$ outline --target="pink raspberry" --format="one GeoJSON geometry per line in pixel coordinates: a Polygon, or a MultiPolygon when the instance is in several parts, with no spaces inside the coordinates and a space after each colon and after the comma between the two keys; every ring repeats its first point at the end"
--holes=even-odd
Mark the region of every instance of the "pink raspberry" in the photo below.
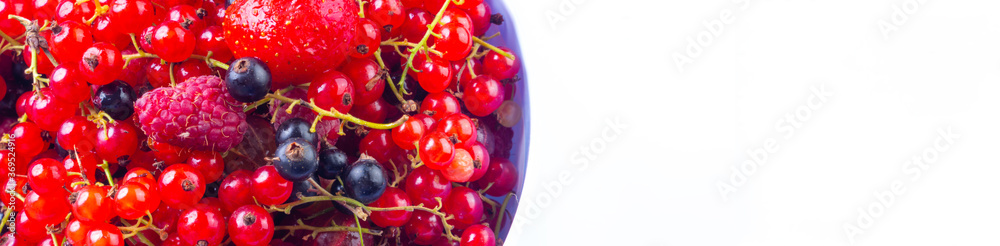
{"type": "Polygon", "coordinates": [[[241,142],[248,127],[242,104],[235,100],[228,92],[223,80],[215,76],[201,76],[190,78],[174,87],[161,87],[147,93],[137,100],[135,106],[141,128],[152,140],[196,150],[225,151],[241,142]]]}

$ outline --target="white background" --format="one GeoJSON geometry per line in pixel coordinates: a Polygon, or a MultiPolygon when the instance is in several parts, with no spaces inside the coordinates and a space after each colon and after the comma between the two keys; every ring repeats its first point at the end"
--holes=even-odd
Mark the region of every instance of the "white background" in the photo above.
{"type": "Polygon", "coordinates": [[[516,225],[508,239],[509,245],[863,245],[997,245],[1000,241],[999,151],[1000,142],[1000,2],[984,0],[797,0],[706,0],[508,0],[522,43],[530,84],[532,116],[529,168],[516,225]],[[771,139],[777,142],[777,150],[724,199],[718,184],[730,182],[734,169],[750,158],[745,151],[759,148],[771,139]],[[680,70],[674,54],[682,55],[703,34],[702,51],[680,70]],[[804,118],[793,134],[776,128],[788,114],[804,118]],[[823,88],[832,94],[826,102],[809,109],[811,90],[823,88]],[[872,194],[890,192],[893,181],[905,190],[888,205],[872,194]],[[953,144],[934,147],[940,133],[949,129],[960,136],[953,144]],[[728,12],[732,15],[715,36],[706,25],[728,12]],[[856,221],[872,208],[879,214],[862,227],[856,221]],[[927,162],[927,170],[906,165],[914,156],[927,162]],[[610,121],[619,121],[628,127],[616,134],[610,121]],[[844,225],[858,226],[861,233],[850,237],[844,225]],[[883,32],[880,21],[899,29],[883,32]],[[920,170],[920,176],[903,171],[920,170]]]}

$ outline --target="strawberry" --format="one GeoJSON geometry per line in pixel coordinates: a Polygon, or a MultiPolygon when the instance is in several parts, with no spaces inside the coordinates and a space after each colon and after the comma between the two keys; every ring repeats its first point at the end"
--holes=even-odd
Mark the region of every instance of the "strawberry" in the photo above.
{"type": "Polygon", "coordinates": [[[359,19],[358,13],[359,9],[355,0],[296,1],[285,0],[236,0],[228,9],[223,25],[225,30],[224,37],[236,58],[248,56],[256,57],[268,64],[272,75],[272,90],[284,88],[292,84],[308,83],[314,77],[338,66],[348,55],[351,41],[355,34],[359,19]]]}

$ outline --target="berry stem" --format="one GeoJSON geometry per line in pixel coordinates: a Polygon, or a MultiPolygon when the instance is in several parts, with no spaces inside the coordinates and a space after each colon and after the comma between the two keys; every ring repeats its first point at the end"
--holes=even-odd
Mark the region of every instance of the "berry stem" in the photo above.
{"type": "MultiPolygon", "coordinates": [[[[3,210],[4,212],[4,214],[1,221],[6,222],[12,217],[10,217],[13,213],[13,206],[8,206],[3,210]]],[[[7,226],[0,226],[0,233],[3,233],[3,230],[7,228],[7,226]]]]}
{"type": "Polygon", "coordinates": [[[445,1],[440,10],[436,13],[435,17],[429,25],[427,30],[421,40],[417,44],[417,45],[407,50],[411,53],[408,56],[406,63],[403,68],[403,72],[401,78],[399,82],[399,86],[404,86],[406,78],[408,74],[406,69],[412,69],[417,72],[421,72],[413,67],[413,60],[420,49],[427,49],[427,43],[435,26],[437,25],[442,18],[451,1],[445,1]]]}
{"type": "Polygon", "coordinates": [[[498,214],[497,219],[494,225],[494,235],[499,235],[500,224],[501,224],[503,220],[506,207],[511,197],[515,196],[515,194],[513,193],[508,193],[500,207],[500,210],[498,214]]]}
{"type": "Polygon", "coordinates": [[[332,226],[326,227],[318,227],[307,225],[301,220],[297,220],[297,225],[289,226],[275,226],[274,229],[275,231],[280,230],[288,230],[290,234],[294,234],[296,231],[301,230],[312,231],[312,233],[306,236],[304,239],[311,237],[315,238],[319,233],[326,232],[339,232],[337,231],[355,232],[373,235],[378,236],[382,236],[382,231],[378,230],[374,230],[365,228],[361,228],[359,223],[358,225],[359,227],[341,226],[335,224],[334,222],[332,226]]]}
{"type": "Polygon", "coordinates": [[[115,184],[113,180],[113,176],[111,175],[109,167],[109,163],[105,160],[104,159],[103,163],[98,165],[101,169],[102,168],[106,176],[110,186],[115,187],[115,184]]]}
{"type": "Polygon", "coordinates": [[[320,108],[311,102],[306,102],[302,100],[292,99],[279,94],[272,93],[267,95],[267,98],[278,100],[287,103],[300,104],[304,106],[307,106],[321,116],[326,117],[336,118],[374,129],[381,129],[385,130],[397,127],[405,122],[409,117],[405,115],[398,120],[392,123],[382,124],[365,121],[349,114],[343,114],[334,109],[331,111],[320,108]]]}
{"type": "Polygon", "coordinates": [[[510,59],[516,59],[513,54],[510,53],[502,50],[497,47],[490,44],[484,40],[481,39],[477,37],[473,36],[472,38],[474,42],[481,45],[510,59]]]}
{"type": "MultiPolygon", "coordinates": [[[[400,92],[397,88],[396,84],[392,81],[392,77],[390,75],[386,74],[385,76],[390,87],[394,95],[399,101],[401,103],[405,104],[406,100],[405,100],[400,92]]],[[[381,57],[381,49],[379,49],[375,51],[374,56],[375,57],[378,64],[384,69],[386,69],[386,64],[385,66],[384,62],[381,57]]]]}

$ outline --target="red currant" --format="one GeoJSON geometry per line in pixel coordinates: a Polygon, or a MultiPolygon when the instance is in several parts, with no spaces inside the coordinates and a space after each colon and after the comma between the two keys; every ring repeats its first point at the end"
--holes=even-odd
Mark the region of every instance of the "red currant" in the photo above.
{"type": "Polygon", "coordinates": [[[456,149],[455,156],[448,166],[441,170],[443,175],[449,180],[453,182],[467,182],[472,176],[475,170],[472,157],[465,149],[456,149]]]}
{"type": "Polygon", "coordinates": [[[467,109],[474,115],[481,117],[487,116],[497,110],[504,101],[504,88],[500,82],[489,75],[484,75],[475,78],[463,89],[463,100],[467,109]]]}
{"type": "MultiPolygon", "coordinates": [[[[34,15],[35,10],[32,2],[28,0],[7,0],[0,3],[0,15],[4,16],[15,15],[31,19],[30,18],[34,15]]],[[[17,37],[25,33],[25,27],[17,20],[13,19],[4,19],[0,21],[0,30],[10,37],[17,37]]]]}
{"type": "MultiPolygon", "coordinates": [[[[95,6],[93,2],[84,2],[77,5],[75,0],[60,0],[56,7],[55,17],[57,21],[64,21],[68,20],[73,21],[82,22],[88,19],[92,16],[95,9],[95,6]]],[[[21,27],[20,23],[17,24],[21,27]]]]}
{"type": "Polygon", "coordinates": [[[197,9],[189,5],[178,5],[170,8],[168,14],[167,21],[171,21],[179,23],[193,33],[199,33],[206,28],[207,24],[204,18],[209,13],[204,9],[197,9]]]}
{"type": "Polygon", "coordinates": [[[483,216],[484,206],[482,201],[479,195],[476,191],[469,188],[460,186],[454,188],[448,197],[444,202],[443,210],[448,214],[453,215],[456,221],[466,224],[474,224],[479,223],[483,216]]]}
{"type": "Polygon", "coordinates": [[[138,136],[139,130],[131,124],[127,122],[117,122],[97,131],[96,151],[99,156],[110,163],[117,163],[119,159],[123,158],[127,159],[131,155],[137,150],[139,142],[138,136]]]}
{"type": "Polygon", "coordinates": [[[10,133],[13,137],[12,140],[16,145],[14,152],[18,159],[23,159],[30,158],[41,153],[43,151],[48,148],[48,144],[41,138],[41,131],[35,123],[29,122],[23,122],[15,125],[11,128],[10,133]]]}
{"type": "MultiPolygon", "coordinates": [[[[417,73],[416,78],[422,88],[430,93],[435,93],[442,92],[447,89],[453,75],[450,63],[446,60],[432,56],[429,60],[423,61],[417,68],[421,71],[417,73]]],[[[424,59],[419,57],[418,57],[414,59],[424,59]]]]}
{"type": "Polygon", "coordinates": [[[340,70],[352,81],[354,90],[354,100],[356,105],[366,105],[374,102],[382,96],[386,85],[382,77],[381,67],[374,61],[370,59],[353,59],[345,64],[340,70]]]}
{"type": "Polygon", "coordinates": [[[476,124],[467,116],[463,114],[453,114],[444,118],[434,125],[433,131],[439,131],[444,133],[458,146],[466,146],[469,144],[476,142],[477,132],[476,124]]]}
{"type": "Polygon", "coordinates": [[[71,219],[67,225],[64,234],[65,238],[70,244],[75,245],[84,245],[87,239],[87,233],[93,228],[94,224],[88,223],[83,222],[77,219],[71,219]]]}
{"type": "Polygon", "coordinates": [[[446,117],[460,112],[460,107],[459,102],[452,94],[445,92],[431,93],[421,102],[420,112],[424,113],[430,116],[435,120],[440,120],[446,117]]]}
{"type": "Polygon", "coordinates": [[[139,168],[133,168],[128,171],[123,178],[125,184],[135,183],[140,185],[148,190],[158,188],[156,177],[149,170],[145,168],[137,167],[139,168]]]}
{"type": "Polygon", "coordinates": [[[50,193],[39,193],[35,191],[29,191],[24,198],[24,213],[28,215],[29,218],[45,225],[56,224],[64,220],[65,216],[70,212],[71,208],[66,198],[67,196],[65,191],[50,193]]]}
{"type": "Polygon", "coordinates": [[[193,59],[189,59],[180,63],[174,64],[173,72],[176,83],[180,83],[185,81],[190,78],[207,75],[212,75],[213,73],[212,69],[202,60],[193,59]]]}
{"type": "Polygon", "coordinates": [[[84,222],[101,223],[105,223],[110,219],[115,216],[115,205],[109,195],[109,186],[87,185],[75,189],[70,197],[70,201],[73,213],[76,218],[84,222]]]}
{"type": "Polygon", "coordinates": [[[79,70],[85,79],[92,84],[99,85],[109,84],[120,75],[125,65],[120,50],[111,44],[103,42],[93,43],[91,47],[85,50],[79,63],[79,70]]]}
{"type": "MultiPolygon", "coordinates": [[[[412,212],[404,210],[398,210],[396,211],[378,211],[372,212],[371,217],[372,222],[381,227],[399,227],[405,225],[410,219],[412,212]]],[[[402,189],[394,187],[387,187],[385,191],[380,198],[368,206],[374,207],[380,207],[384,208],[391,207],[400,207],[411,206],[410,201],[408,196],[402,189]]]]}
{"type": "Polygon", "coordinates": [[[63,160],[63,167],[69,172],[78,172],[86,175],[87,180],[93,181],[96,180],[97,162],[96,153],[88,150],[86,151],[74,151],[63,160]]]}
{"type": "Polygon", "coordinates": [[[65,120],[72,116],[76,113],[77,106],[60,100],[54,96],[51,90],[46,89],[39,92],[31,98],[32,102],[27,110],[28,117],[37,124],[40,129],[51,132],[57,131],[65,120]]]}
{"type": "Polygon", "coordinates": [[[149,140],[147,144],[152,151],[156,159],[163,161],[167,163],[181,163],[186,162],[189,158],[191,151],[183,148],[165,143],[149,140]]]}
{"type": "MultiPolygon", "coordinates": [[[[19,177],[13,177],[15,178],[2,179],[6,180],[5,185],[5,191],[0,193],[0,198],[7,202],[14,201],[14,211],[22,211],[24,208],[24,202],[16,197],[10,193],[6,192],[7,188],[13,188],[8,190],[10,190],[17,194],[21,197],[25,197],[28,192],[27,178],[19,177]],[[13,182],[13,187],[6,186],[13,182]]],[[[4,205],[9,207],[9,202],[4,205]]]]}
{"type": "Polygon", "coordinates": [[[256,201],[262,205],[275,205],[280,204],[287,200],[292,193],[293,183],[280,176],[277,170],[274,166],[264,166],[257,169],[251,177],[251,195],[256,201]]]}
{"type": "Polygon", "coordinates": [[[332,109],[342,113],[349,112],[354,103],[354,89],[350,80],[345,74],[335,71],[328,71],[310,83],[307,94],[308,99],[314,101],[315,105],[320,108],[329,110],[332,109]]]}
{"type": "Polygon", "coordinates": [[[436,198],[444,199],[449,195],[452,190],[452,185],[440,172],[426,167],[417,167],[412,173],[408,175],[405,181],[405,190],[411,201],[415,205],[420,204],[425,207],[432,208],[440,204],[436,200],[436,198]]]}
{"type": "Polygon", "coordinates": [[[356,117],[366,121],[380,123],[385,122],[389,114],[393,111],[398,111],[398,109],[382,98],[378,98],[377,100],[369,104],[357,106],[352,108],[350,114],[356,117]]]}
{"type": "Polygon", "coordinates": [[[211,58],[224,62],[228,62],[233,58],[233,54],[228,47],[224,39],[222,26],[209,26],[200,33],[197,39],[194,54],[206,56],[211,52],[211,58]]]}
{"type": "Polygon", "coordinates": [[[481,143],[476,142],[469,145],[463,148],[471,155],[473,162],[474,170],[473,175],[469,178],[469,182],[478,180],[484,176],[487,171],[490,164],[490,158],[489,153],[485,146],[481,143]]]}
{"type": "Polygon", "coordinates": [[[274,232],[274,222],[272,217],[269,212],[260,206],[252,205],[246,205],[236,209],[232,214],[228,221],[228,230],[232,240],[237,246],[260,246],[267,245],[272,239],[274,232]]]}
{"type": "Polygon", "coordinates": [[[125,246],[124,239],[120,229],[111,224],[103,223],[97,223],[87,234],[84,245],[103,246],[125,246]]]}
{"type": "Polygon", "coordinates": [[[17,241],[24,241],[26,245],[30,244],[27,242],[39,242],[45,238],[48,237],[47,233],[46,224],[44,224],[39,221],[29,218],[26,213],[18,213],[15,223],[15,227],[16,237],[21,239],[17,241]]]}
{"type": "Polygon", "coordinates": [[[443,14],[441,20],[439,20],[438,24],[435,28],[435,32],[437,33],[446,25],[453,23],[457,23],[459,24],[471,33],[471,31],[475,29],[475,27],[470,16],[467,12],[460,9],[454,8],[448,8],[443,14]]]}
{"type": "Polygon", "coordinates": [[[123,33],[134,34],[142,32],[145,28],[151,25],[156,21],[155,12],[155,8],[151,1],[147,0],[114,0],[111,9],[112,14],[111,17],[117,25],[118,30],[123,33]]]}
{"type": "Polygon", "coordinates": [[[354,58],[366,58],[371,56],[379,47],[381,39],[381,30],[378,25],[370,19],[364,18],[359,21],[357,29],[357,33],[352,41],[351,45],[352,49],[349,53],[350,56],[354,58]]]}
{"type": "Polygon", "coordinates": [[[251,195],[251,188],[252,184],[250,172],[245,170],[238,170],[231,173],[220,183],[218,195],[222,202],[226,211],[234,211],[241,206],[253,204],[254,202],[251,195]]]}
{"type": "Polygon", "coordinates": [[[418,142],[424,134],[427,129],[422,119],[414,117],[411,117],[400,126],[392,129],[392,139],[394,143],[402,149],[411,150],[416,148],[418,142]]]}
{"type": "Polygon", "coordinates": [[[502,196],[512,191],[517,184],[518,179],[518,175],[513,164],[508,159],[497,157],[492,159],[488,169],[484,176],[476,182],[480,188],[490,187],[485,193],[492,196],[502,196]]]}
{"type": "Polygon", "coordinates": [[[399,0],[373,0],[364,6],[366,18],[373,20],[376,23],[380,30],[391,30],[391,33],[399,33],[399,30],[402,26],[405,19],[404,4],[399,0]]]}
{"type": "Polygon", "coordinates": [[[199,205],[185,211],[179,216],[177,223],[177,232],[183,242],[189,245],[219,245],[225,236],[227,231],[226,222],[219,208],[209,205],[199,205]]]}
{"type": "Polygon", "coordinates": [[[431,131],[423,136],[418,143],[418,154],[422,163],[428,167],[435,170],[440,170],[450,165],[455,155],[455,146],[444,132],[436,131],[431,131]]]}
{"type": "Polygon", "coordinates": [[[111,44],[119,49],[123,49],[129,47],[130,37],[124,33],[120,32],[117,27],[120,22],[113,21],[109,15],[107,15],[98,17],[92,25],[92,32],[95,42],[105,42],[111,44]]]}
{"type": "Polygon", "coordinates": [[[436,46],[438,50],[442,52],[442,57],[447,60],[454,61],[464,60],[469,54],[472,48],[472,35],[470,30],[462,26],[458,23],[452,23],[442,26],[438,32],[442,36],[437,39],[436,46]]]}
{"type": "Polygon", "coordinates": [[[61,63],[59,66],[55,67],[49,77],[50,78],[49,87],[53,94],[55,96],[60,100],[72,104],[76,104],[84,101],[90,98],[90,88],[86,81],[82,80],[79,76],[76,69],[68,67],[61,63]]]}
{"type": "Polygon", "coordinates": [[[185,28],[179,23],[174,21],[166,21],[155,27],[151,43],[155,53],[162,59],[171,63],[184,61],[193,54],[196,44],[196,39],[192,31],[185,28]]]}
{"type": "Polygon", "coordinates": [[[137,219],[147,214],[157,210],[160,205],[161,200],[161,196],[156,187],[148,187],[141,180],[152,179],[150,178],[136,178],[137,181],[127,182],[116,191],[115,198],[116,204],[115,209],[116,213],[122,218],[129,220],[137,219]]]}
{"type": "Polygon", "coordinates": [[[496,245],[495,236],[492,230],[486,226],[477,224],[469,227],[465,230],[461,238],[460,246],[492,246],[496,245]]]}
{"type": "Polygon", "coordinates": [[[180,208],[188,208],[198,203],[204,195],[206,188],[205,178],[199,173],[197,169],[186,164],[173,164],[165,169],[160,176],[158,181],[160,194],[162,194],[161,201],[169,206],[180,208]]]}
{"type": "MultiPolygon", "coordinates": [[[[428,25],[430,24],[434,17],[431,13],[419,8],[410,8],[407,12],[407,17],[402,26],[402,36],[406,41],[413,42],[418,42],[421,40],[428,29],[428,25]]],[[[429,39],[428,44],[429,45],[434,44],[429,39]]]]}
{"type": "Polygon", "coordinates": [[[49,45],[50,51],[54,57],[62,63],[66,63],[73,64],[78,62],[88,47],[92,46],[94,41],[91,32],[90,27],[73,20],[67,20],[52,28],[52,36],[49,45]]]}
{"type": "Polygon", "coordinates": [[[475,28],[473,31],[473,36],[483,36],[490,27],[491,25],[492,12],[489,5],[485,3],[482,3],[466,9],[465,10],[469,15],[475,28]]]}
{"type": "Polygon", "coordinates": [[[409,222],[405,225],[404,230],[411,240],[412,239],[416,244],[423,245],[429,245],[442,237],[444,229],[439,217],[426,211],[418,210],[413,212],[413,215],[409,222]]]}
{"type": "Polygon", "coordinates": [[[28,175],[28,181],[33,191],[43,194],[60,194],[65,192],[63,187],[68,177],[67,172],[62,163],[53,159],[43,158],[35,161],[29,166],[28,175]]]}
{"type": "MultiPolygon", "coordinates": [[[[490,75],[499,80],[511,79],[520,71],[520,62],[515,59],[517,58],[508,58],[495,51],[490,50],[483,59],[484,70],[486,74],[490,75]]],[[[500,47],[500,49],[508,53],[513,54],[511,50],[505,47],[500,47]]]]}

